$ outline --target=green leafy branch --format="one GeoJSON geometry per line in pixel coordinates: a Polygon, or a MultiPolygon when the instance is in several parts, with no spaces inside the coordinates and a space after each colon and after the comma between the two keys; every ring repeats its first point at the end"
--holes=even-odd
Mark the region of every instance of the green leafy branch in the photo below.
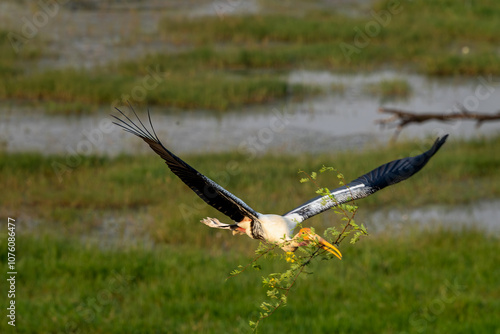
{"type": "MultiPolygon", "coordinates": [[[[286,305],[288,296],[292,288],[295,284],[299,276],[303,274],[313,274],[305,270],[308,265],[317,257],[326,260],[337,259],[333,254],[319,247],[317,243],[311,242],[304,246],[300,247],[296,253],[290,252],[283,253],[275,252],[279,245],[274,243],[261,242],[256,252],[256,256],[250,263],[245,266],[240,266],[231,272],[228,279],[240,274],[250,267],[259,270],[262,268],[257,262],[263,258],[278,258],[286,263],[289,267],[283,272],[272,273],[262,279],[263,286],[267,289],[266,294],[267,300],[261,303],[260,307],[259,318],[255,321],[249,321],[251,328],[256,332],[260,322],[269,317],[278,309],[286,305]]],[[[349,236],[351,236],[350,243],[353,244],[357,242],[361,236],[368,235],[364,224],[358,225],[354,220],[358,207],[354,201],[352,204],[340,204],[330,192],[328,188],[320,187],[317,182],[318,173],[317,172],[308,173],[303,171],[299,171],[300,175],[304,173],[305,177],[300,179],[300,183],[310,182],[314,183],[317,188],[316,193],[323,197],[325,202],[329,200],[334,201],[337,205],[333,207],[334,212],[342,216],[339,230],[335,227],[331,227],[325,230],[324,237],[327,241],[337,246],[341,243],[349,236]]],[[[345,186],[345,177],[334,168],[323,166],[318,172],[320,173],[331,172],[335,172],[339,181],[339,186],[345,186]]]]}
{"type": "MultiPolygon", "coordinates": [[[[339,231],[334,227],[329,228],[324,232],[325,239],[334,239],[333,244],[338,245],[347,237],[352,233],[354,233],[350,241],[351,245],[357,242],[361,236],[368,235],[366,228],[363,224],[359,225],[355,222],[355,217],[358,207],[355,201],[353,199],[352,204],[343,203],[345,204],[339,204],[337,200],[333,195],[328,188],[319,186],[316,180],[318,175],[315,171],[309,174],[303,171],[298,171],[308,176],[305,178],[301,178],[300,183],[313,182],[317,188],[316,193],[324,197],[325,197],[325,202],[329,199],[337,204],[332,208],[336,214],[342,215],[341,221],[343,222],[341,225],[341,231],[339,231]]],[[[346,186],[344,175],[332,167],[323,166],[319,171],[320,173],[329,172],[333,172],[337,173],[337,177],[339,180],[339,186],[346,186]]],[[[351,198],[353,197],[351,192],[351,198]]]]}

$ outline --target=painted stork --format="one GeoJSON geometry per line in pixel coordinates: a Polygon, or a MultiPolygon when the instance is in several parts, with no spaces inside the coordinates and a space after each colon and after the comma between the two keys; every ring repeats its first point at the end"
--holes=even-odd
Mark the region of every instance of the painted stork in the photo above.
{"type": "Polygon", "coordinates": [[[438,138],[429,150],[419,155],[392,161],[375,169],[345,185],[331,191],[331,196],[319,196],[282,215],[270,214],[264,214],[257,212],[240,199],[207,177],[196,170],[165,147],[158,138],[153,127],[149,111],[148,115],[151,131],[145,126],[132,108],[131,108],[140,125],[136,124],[120,110],[115,108],[127,121],[112,115],[118,122],[113,123],[144,140],[166,163],[172,172],[176,175],[202,199],[210,205],[233,220],[234,224],[225,224],[214,218],[206,218],[200,221],[209,227],[230,230],[235,234],[245,234],[252,238],[279,244],[284,251],[290,252],[307,243],[314,242],[320,247],[330,252],[340,259],[342,255],[337,248],[307,228],[303,228],[292,238],[292,234],[296,226],[311,217],[340,204],[366,197],[388,186],[405,180],[421,170],[446,141],[448,135],[438,138]]]}

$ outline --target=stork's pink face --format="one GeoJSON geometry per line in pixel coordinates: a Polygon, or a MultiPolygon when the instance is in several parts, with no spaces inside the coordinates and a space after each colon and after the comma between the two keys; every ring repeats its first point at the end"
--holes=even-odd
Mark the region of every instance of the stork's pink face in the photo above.
{"type": "Polygon", "coordinates": [[[342,259],[342,255],[340,251],[334,246],[318,235],[314,233],[308,228],[302,228],[299,232],[297,236],[303,240],[304,240],[304,244],[299,244],[299,246],[301,246],[307,244],[311,242],[315,242],[317,243],[319,247],[335,255],[335,256],[341,260],[342,259]]]}

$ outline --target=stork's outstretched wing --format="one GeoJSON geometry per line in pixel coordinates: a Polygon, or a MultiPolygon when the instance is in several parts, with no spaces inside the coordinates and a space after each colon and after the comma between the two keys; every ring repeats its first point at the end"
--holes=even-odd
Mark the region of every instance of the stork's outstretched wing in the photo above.
{"type": "Polygon", "coordinates": [[[383,188],[407,179],[422,169],[430,159],[440,148],[445,142],[448,136],[446,135],[437,139],[431,149],[417,156],[400,159],[387,163],[356,179],[344,186],[337,188],[329,193],[334,196],[335,201],[329,196],[319,196],[309,201],[287,213],[284,216],[294,220],[299,223],[332,207],[348,202],[352,200],[366,197],[383,188]]]}
{"type": "Polygon", "coordinates": [[[112,115],[118,122],[112,122],[125,130],[143,139],[160,157],[164,159],[170,170],[182,180],[187,185],[201,198],[207,203],[237,222],[242,221],[246,216],[254,221],[258,214],[244,202],[207,177],[197,171],[181,159],[165,148],[157,136],[152,125],[151,118],[148,111],[149,121],[153,134],[147,129],[138,117],[133,108],[131,108],[141,127],[135,123],[120,110],[116,109],[128,122],[112,115]]]}

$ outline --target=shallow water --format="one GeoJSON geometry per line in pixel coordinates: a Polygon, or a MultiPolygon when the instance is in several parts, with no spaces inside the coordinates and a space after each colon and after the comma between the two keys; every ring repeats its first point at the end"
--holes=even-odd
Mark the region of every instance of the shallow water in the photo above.
{"type": "MultiPolygon", "coordinates": [[[[431,205],[409,210],[396,209],[368,210],[361,209],[357,212],[356,219],[357,224],[364,224],[368,231],[369,235],[386,234],[397,236],[402,233],[411,233],[417,231],[434,231],[438,229],[443,229],[451,231],[471,230],[491,235],[500,236],[500,214],[499,210],[500,200],[489,200],[460,206],[450,205],[431,205]]],[[[142,216],[139,220],[131,217],[124,218],[123,215],[113,216],[107,215],[101,222],[97,228],[81,238],[84,242],[95,242],[102,248],[127,247],[131,245],[151,248],[155,243],[144,230],[143,221],[151,218],[142,216]]],[[[339,221],[331,214],[323,214],[305,222],[305,226],[313,226],[317,228],[317,232],[322,234],[324,229],[332,226],[332,221],[339,221]]],[[[205,232],[205,226],[202,227],[198,221],[194,220],[191,224],[200,227],[200,233],[205,232]]],[[[230,233],[221,232],[218,236],[223,239],[231,237],[230,233]]]]}
{"type": "MultiPolygon", "coordinates": [[[[488,235],[493,235],[500,236],[500,200],[496,199],[490,199],[459,205],[444,205],[440,204],[430,205],[426,205],[416,208],[409,209],[401,208],[395,208],[391,209],[386,207],[380,209],[368,210],[363,208],[362,203],[360,203],[360,207],[356,213],[356,223],[365,225],[368,233],[373,235],[390,233],[396,236],[400,233],[411,233],[417,231],[434,231],[440,229],[451,231],[472,230],[484,233],[488,235]]],[[[321,232],[325,229],[335,224],[336,227],[340,220],[340,216],[329,211],[306,221],[306,225],[310,224],[315,227],[321,232]]]]}
{"type": "MultiPolygon", "coordinates": [[[[393,71],[384,71],[355,75],[305,71],[293,71],[289,76],[289,82],[319,85],[325,88],[324,94],[313,96],[302,102],[287,101],[270,105],[252,107],[221,113],[206,111],[173,111],[158,107],[151,108],[153,123],[160,139],[173,151],[181,153],[217,152],[237,150],[253,154],[269,152],[285,153],[320,152],[339,150],[353,150],[386,143],[394,134],[394,129],[383,128],[374,121],[389,117],[377,111],[380,106],[392,107],[415,112],[451,112],[457,109],[457,105],[467,103],[474,107],[472,111],[488,113],[496,112],[500,103],[500,79],[486,77],[454,79],[437,79],[415,74],[406,75],[393,71]],[[412,93],[408,98],[387,101],[366,92],[366,84],[394,78],[408,80],[412,93]],[[479,99],[475,97],[478,89],[485,81],[489,90],[479,88],[482,95],[489,94],[487,98],[479,99]],[[342,92],[329,88],[333,84],[342,86],[342,92]]],[[[48,115],[41,110],[35,110],[25,106],[2,104],[0,108],[0,143],[7,152],[38,151],[46,153],[77,154],[109,154],[145,152],[150,148],[133,136],[110,125],[112,108],[89,115],[66,116],[48,115]]],[[[485,123],[478,129],[473,121],[466,120],[447,123],[433,121],[405,128],[399,137],[411,140],[450,134],[450,138],[472,138],[500,134],[500,122],[485,123]]],[[[137,110],[141,116],[145,118],[145,110],[137,110]]]]}
{"type": "MultiPolygon", "coordinates": [[[[381,234],[389,234],[396,237],[401,234],[419,231],[434,231],[440,229],[451,231],[470,230],[484,233],[487,235],[500,236],[500,200],[483,200],[478,202],[462,205],[428,205],[412,209],[388,209],[366,210],[361,207],[356,214],[356,223],[365,225],[370,236],[381,234]]],[[[81,238],[83,242],[91,242],[103,249],[116,248],[126,248],[132,246],[150,248],[154,246],[155,242],[145,227],[145,223],[154,218],[143,212],[137,212],[124,214],[123,212],[101,212],[97,211],[90,213],[96,221],[95,226],[86,233],[82,233],[81,238]]],[[[340,218],[330,210],[305,222],[304,226],[314,226],[321,235],[325,229],[334,225],[338,226],[340,218]]],[[[19,227],[24,232],[34,232],[39,228],[44,228],[46,224],[35,217],[21,217],[17,220],[20,222],[19,227]]],[[[205,233],[207,227],[200,224],[197,218],[193,217],[193,221],[186,222],[199,229],[201,233],[205,233]]],[[[222,231],[215,236],[221,240],[232,237],[230,233],[222,231]]],[[[219,218],[225,219],[222,214],[219,218]]]]}
{"type": "Polygon", "coordinates": [[[371,230],[376,233],[388,229],[402,230],[410,227],[416,227],[419,229],[429,229],[440,227],[451,230],[470,229],[476,229],[479,231],[483,231],[488,234],[500,234],[500,200],[484,200],[479,202],[465,205],[430,205],[411,210],[393,209],[389,209],[377,210],[368,214],[364,219],[366,221],[365,225],[371,230]]]}

